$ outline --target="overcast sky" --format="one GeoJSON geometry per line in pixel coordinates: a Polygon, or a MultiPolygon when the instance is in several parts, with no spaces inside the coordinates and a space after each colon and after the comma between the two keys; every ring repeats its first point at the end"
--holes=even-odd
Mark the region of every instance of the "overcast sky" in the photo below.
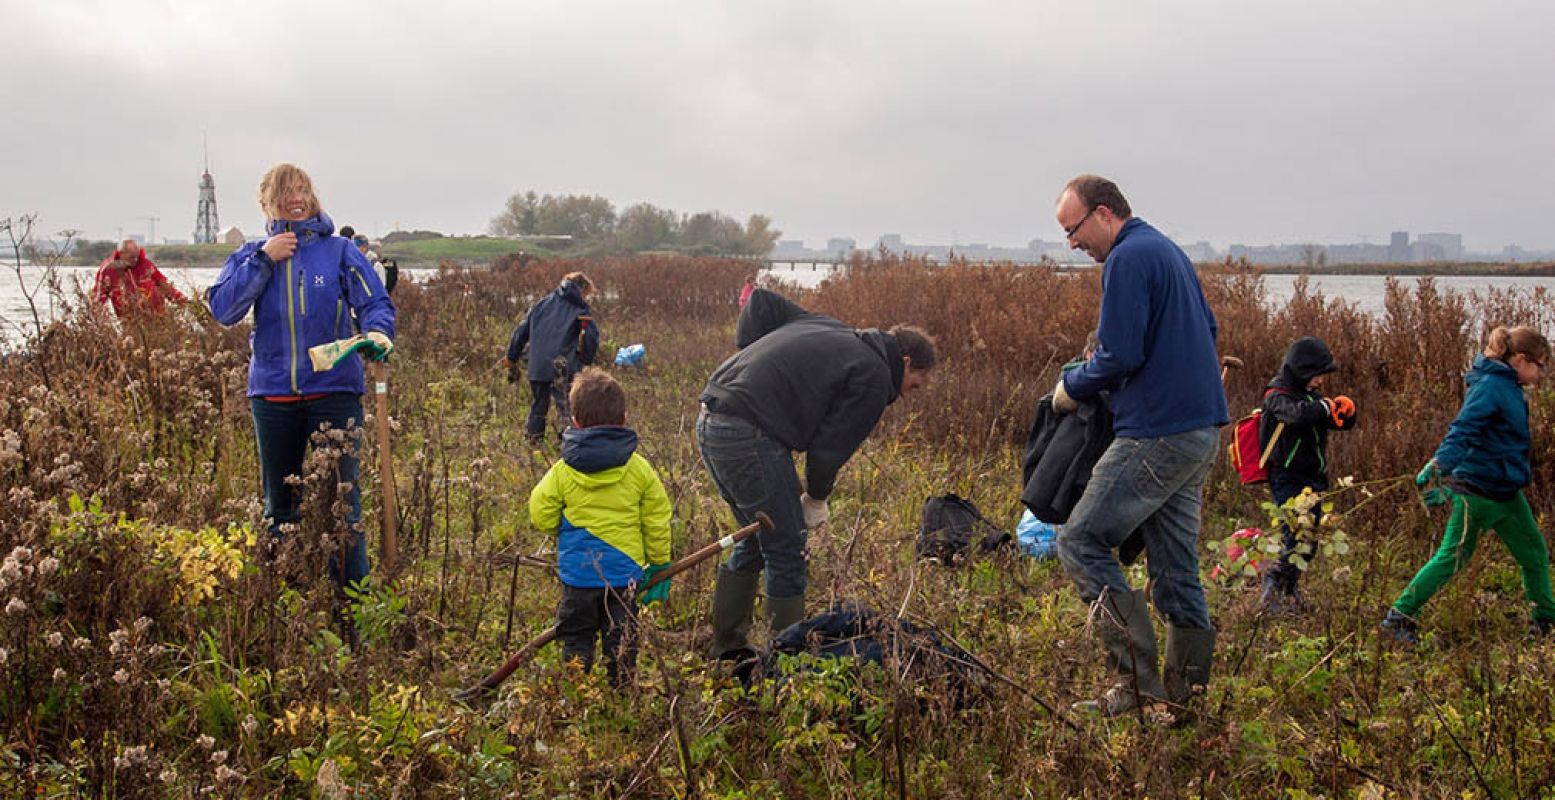
{"type": "Polygon", "coordinates": [[[480,233],[514,190],[603,194],[620,209],[641,200],[685,212],[765,213],[790,238],[821,246],[827,236],[851,236],[867,247],[885,232],[916,242],[1018,244],[1062,238],[1051,211],[1057,190],[1074,174],[1091,170],[1117,179],[1139,215],[1188,243],[1385,242],[1389,230],[1462,232],[1470,250],[1498,250],[1507,243],[1555,249],[1555,2],[1123,0],[1111,2],[590,2],[575,0],[259,3],[222,0],[0,0],[0,75],[6,76],[0,132],[0,217],[37,210],[48,231],[75,226],[94,239],[147,230],[145,216],[158,215],[157,238],[192,237],[203,133],[208,133],[222,224],[258,230],[257,180],[272,163],[292,160],[312,173],[327,212],[377,236],[398,227],[480,233]]]}

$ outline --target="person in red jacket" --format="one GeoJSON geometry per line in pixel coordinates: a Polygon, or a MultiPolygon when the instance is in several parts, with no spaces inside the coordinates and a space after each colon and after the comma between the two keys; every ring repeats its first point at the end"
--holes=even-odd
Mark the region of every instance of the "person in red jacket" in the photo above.
{"type": "Polygon", "coordinates": [[[121,319],[139,307],[161,313],[167,301],[183,304],[188,301],[158,269],[135,240],[127,238],[100,266],[95,278],[93,296],[98,304],[111,304],[116,315],[121,319]]]}

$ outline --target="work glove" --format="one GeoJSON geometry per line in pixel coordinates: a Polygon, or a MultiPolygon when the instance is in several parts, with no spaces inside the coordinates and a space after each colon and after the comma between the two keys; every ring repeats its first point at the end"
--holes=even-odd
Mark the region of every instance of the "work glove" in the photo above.
{"type": "Polygon", "coordinates": [[[1330,417],[1335,428],[1342,428],[1349,424],[1354,418],[1356,413],[1355,403],[1346,395],[1337,395],[1330,403],[1330,417]]]}
{"type": "Polygon", "coordinates": [[[1078,410],[1078,403],[1069,396],[1061,377],[1052,393],[1051,407],[1057,414],[1066,414],[1078,410]]]}
{"type": "Polygon", "coordinates": [[[387,335],[379,331],[370,331],[366,333],[366,338],[370,344],[368,355],[373,361],[386,362],[389,356],[395,349],[393,342],[387,335]]]}
{"type": "Polygon", "coordinates": [[[1420,470],[1415,479],[1416,486],[1421,488],[1421,502],[1428,509],[1436,508],[1448,505],[1452,502],[1454,494],[1450,487],[1441,484],[1439,470],[1436,462],[1433,458],[1420,470]]]}
{"type": "Polygon", "coordinates": [[[1426,490],[1421,493],[1422,504],[1429,509],[1433,509],[1451,504],[1454,497],[1454,493],[1451,488],[1445,485],[1438,485],[1426,490]]]}
{"type": "MultiPolygon", "coordinates": [[[[661,582],[638,593],[637,598],[640,605],[646,606],[654,603],[667,601],[672,579],[667,577],[661,582]]],[[[644,570],[642,581],[639,585],[646,585],[655,575],[671,566],[670,563],[648,565],[644,570]]]]}
{"type": "Polygon", "coordinates": [[[827,522],[829,518],[829,503],[825,500],[815,500],[806,493],[802,493],[800,498],[805,524],[808,529],[813,529],[827,522]]]}

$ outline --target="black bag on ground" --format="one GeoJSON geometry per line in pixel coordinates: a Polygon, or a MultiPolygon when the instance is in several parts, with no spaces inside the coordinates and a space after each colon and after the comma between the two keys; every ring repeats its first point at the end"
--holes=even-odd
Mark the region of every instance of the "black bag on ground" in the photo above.
{"type": "Polygon", "coordinates": [[[919,558],[935,559],[947,564],[954,564],[968,555],[975,541],[979,552],[985,553],[992,552],[1013,539],[1011,534],[999,528],[982,515],[975,505],[953,493],[928,498],[924,503],[921,523],[915,550],[919,558]]]}

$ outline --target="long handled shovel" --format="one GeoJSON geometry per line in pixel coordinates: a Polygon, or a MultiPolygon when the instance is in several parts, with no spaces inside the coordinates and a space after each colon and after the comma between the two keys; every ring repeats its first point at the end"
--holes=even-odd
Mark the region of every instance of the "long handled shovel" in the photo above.
{"type": "Polygon", "coordinates": [[[386,363],[373,362],[372,367],[375,393],[377,440],[379,467],[381,525],[380,556],[384,573],[392,578],[396,570],[398,553],[396,489],[390,441],[390,423],[388,389],[388,367],[386,363]]]}
{"type": "MultiPolygon", "coordinates": [[[[377,444],[379,459],[381,500],[380,504],[381,518],[380,561],[385,574],[393,577],[397,564],[398,547],[397,530],[397,508],[390,441],[390,427],[388,397],[388,368],[385,362],[370,362],[376,405],[377,444]]],[[[308,348],[308,355],[315,372],[323,372],[333,368],[355,352],[373,347],[364,335],[357,335],[308,348]]]]}
{"type": "MultiPolygon", "coordinates": [[[[774,524],[764,512],[756,512],[757,521],[715,541],[707,544],[674,562],[637,588],[637,592],[643,592],[689,569],[763,530],[770,532],[774,524]]],[[[493,691],[519,667],[531,659],[545,646],[554,640],[558,635],[556,627],[552,626],[528,642],[502,665],[479,683],[456,694],[456,699],[465,702],[477,699],[493,691]]]]}

